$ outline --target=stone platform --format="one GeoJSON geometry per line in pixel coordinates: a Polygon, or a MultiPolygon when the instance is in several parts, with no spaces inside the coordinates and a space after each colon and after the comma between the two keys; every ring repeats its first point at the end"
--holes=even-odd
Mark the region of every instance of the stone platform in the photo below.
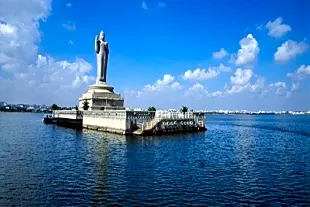
{"type": "Polygon", "coordinates": [[[52,117],[62,120],[64,126],[72,123],[78,119],[82,120],[81,124],[82,128],[126,135],[151,135],[160,134],[183,133],[188,133],[204,131],[206,130],[205,123],[205,113],[197,112],[188,112],[184,113],[178,112],[157,112],[143,111],[121,110],[111,110],[75,111],[55,110],[52,117]]]}
{"type": "Polygon", "coordinates": [[[83,104],[86,100],[89,104],[89,110],[123,110],[125,109],[124,104],[124,98],[119,94],[115,94],[114,92],[114,88],[106,83],[104,82],[97,82],[97,83],[88,87],[88,91],[82,95],[79,99],[79,109],[83,111],[83,104]]]}

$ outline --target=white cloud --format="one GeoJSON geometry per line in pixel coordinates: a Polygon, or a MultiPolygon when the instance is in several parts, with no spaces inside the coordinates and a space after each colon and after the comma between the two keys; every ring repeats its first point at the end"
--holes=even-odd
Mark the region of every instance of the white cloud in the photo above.
{"type": "Polygon", "coordinates": [[[0,0],[0,62],[0,67],[7,71],[11,71],[11,72],[20,70],[24,67],[36,61],[38,49],[36,43],[40,41],[40,37],[39,26],[38,21],[41,20],[45,21],[51,10],[51,4],[49,0],[43,1],[19,1],[15,0],[9,1],[0,0]]]}
{"type": "Polygon", "coordinates": [[[289,97],[287,87],[285,82],[277,82],[275,83],[269,84],[269,87],[275,89],[276,91],[276,95],[282,96],[286,96],[289,97]]]}
{"type": "Polygon", "coordinates": [[[5,35],[16,35],[16,29],[17,31],[16,27],[13,26],[8,24],[4,24],[0,23],[0,34],[5,35]]]}
{"type": "Polygon", "coordinates": [[[193,96],[198,99],[199,99],[208,94],[208,92],[203,85],[199,83],[195,83],[195,84],[186,90],[185,95],[186,96],[193,96]]]}
{"type": "Polygon", "coordinates": [[[187,70],[182,76],[184,80],[206,80],[211,79],[216,77],[222,72],[230,72],[232,67],[226,66],[221,63],[219,66],[213,67],[209,67],[208,70],[204,69],[197,68],[196,70],[190,71],[192,70],[187,70]]]}
{"type": "Polygon", "coordinates": [[[199,83],[195,83],[194,85],[189,88],[185,91],[185,95],[186,97],[190,96],[195,98],[196,99],[200,99],[204,97],[218,97],[222,96],[222,92],[221,91],[209,92],[208,91],[203,85],[199,83]]]}
{"type": "Polygon", "coordinates": [[[183,78],[185,80],[205,80],[214,78],[218,76],[219,74],[219,72],[211,68],[209,68],[206,72],[206,69],[202,69],[198,68],[194,71],[188,70],[184,73],[183,78]]]}
{"type": "Polygon", "coordinates": [[[62,24],[62,27],[67,30],[71,31],[75,31],[76,30],[76,26],[72,21],[68,21],[68,23],[66,23],[62,24]]]}
{"type": "Polygon", "coordinates": [[[217,97],[222,96],[222,92],[221,91],[218,91],[210,93],[210,96],[213,97],[217,97]]]}
{"type": "Polygon", "coordinates": [[[227,51],[223,48],[221,48],[220,51],[216,52],[213,52],[212,55],[214,59],[221,59],[228,55],[227,51]]]}
{"type": "Polygon", "coordinates": [[[259,53],[260,49],[259,49],[257,40],[254,38],[252,34],[248,34],[246,38],[241,39],[239,43],[241,48],[238,51],[237,58],[235,62],[236,65],[247,65],[252,64],[256,61],[258,53],[259,53]]]}
{"type": "Polygon", "coordinates": [[[203,85],[199,83],[195,83],[193,86],[188,89],[188,91],[195,92],[205,91],[204,86],[203,85]]]}
{"type": "Polygon", "coordinates": [[[179,83],[174,81],[175,79],[175,77],[170,75],[171,74],[165,74],[163,78],[164,79],[159,79],[153,84],[149,84],[144,87],[143,91],[148,91],[159,92],[163,90],[170,89],[181,89],[182,87],[179,83]]]}
{"type": "Polygon", "coordinates": [[[67,3],[66,6],[66,7],[70,8],[72,5],[71,3],[67,3]]]}
{"type": "Polygon", "coordinates": [[[229,90],[227,86],[225,86],[227,94],[238,93],[245,91],[252,92],[259,92],[263,90],[265,82],[264,78],[260,77],[256,80],[255,84],[251,84],[250,80],[254,75],[252,71],[253,70],[247,69],[243,70],[239,68],[238,68],[233,76],[230,77],[230,81],[232,86],[229,90]]]}
{"type": "Polygon", "coordinates": [[[230,66],[226,66],[221,63],[218,67],[211,67],[214,69],[220,72],[231,72],[231,67],[230,66]]]}
{"type": "Polygon", "coordinates": [[[253,74],[252,70],[249,69],[243,70],[240,68],[238,68],[235,73],[233,77],[232,75],[230,78],[230,80],[233,85],[244,85],[249,82],[253,75],[253,74]]]}
{"type": "Polygon", "coordinates": [[[181,86],[179,82],[175,82],[171,84],[171,88],[174,89],[181,89],[182,88],[182,84],[181,86]]]}
{"type": "Polygon", "coordinates": [[[310,65],[306,66],[307,65],[301,65],[297,70],[295,73],[287,73],[287,76],[298,80],[302,80],[306,78],[310,77],[310,65]]]}
{"type": "Polygon", "coordinates": [[[70,104],[77,103],[79,96],[86,90],[87,86],[95,81],[96,78],[87,74],[92,70],[92,66],[83,59],[77,58],[74,62],[62,61],[56,61],[51,57],[49,57],[38,55],[35,63],[26,67],[20,72],[14,74],[14,79],[4,79],[11,84],[8,86],[4,83],[0,85],[1,94],[3,94],[4,99],[16,102],[43,103],[48,103],[57,102],[61,104],[70,104]],[[10,90],[10,94],[6,92],[10,90]]]}
{"type": "Polygon", "coordinates": [[[172,76],[169,74],[165,74],[162,80],[160,79],[157,80],[155,85],[167,85],[173,82],[174,78],[175,80],[174,76],[172,76]]]}
{"type": "Polygon", "coordinates": [[[145,10],[149,9],[148,8],[148,6],[145,0],[143,0],[142,3],[142,8],[145,10]]]}
{"type": "Polygon", "coordinates": [[[286,88],[286,83],[282,82],[275,82],[277,83],[273,83],[269,84],[270,87],[281,88],[286,88]]]}
{"type": "Polygon", "coordinates": [[[51,10],[51,0],[31,1],[16,0],[6,1],[0,0],[0,68],[5,70],[4,76],[0,75],[0,93],[3,99],[9,102],[16,102],[41,103],[49,104],[54,103],[72,105],[77,103],[80,95],[87,90],[87,86],[96,80],[93,76],[87,74],[93,69],[90,64],[81,58],[77,58],[72,63],[65,60],[55,60],[51,57],[38,54],[38,47],[37,45],[40,41],[39,21],[45,21],[51,10]]]}
{"type": "Polygon", "coordinates": [[[298,55],[303,53],[307,50],[308,46],[304,41],[300,42],[296,42],[291,40],[287,40],[289,41],[284,42],[281,46],[277,48],[277,50],[274,55],[274,60],[280,62],[286,62],[290,60],[295,58],[298,55]]]}
{"type": "Polygon", "coordinates": [[[272,37],[278,38],[283,36],[288,32],[292,30],[290,26],[286,24],[282,24],[283,20],[281,17],[276,18],[273,22],[271,21],[268,22],[265,27],[269,30],[269,31],[268,35],[272,37]]]}
{"type": "Polygon", "coordinates": [[[141,98],[141,100],[146,99],[146,101],[154,100],[155,99],[159,97],[162,97],[163,99],[168,98],[170,99],[184,87],[179,83],[180,82],[175,81],[175,77],[169,74],[165,74],[162,79],[158,79],[154,84],[149,84],[145,85],[142,89],[138,90],[127,89],[124,91],[124,95],[130,99],[131,98],[141,98]]]}

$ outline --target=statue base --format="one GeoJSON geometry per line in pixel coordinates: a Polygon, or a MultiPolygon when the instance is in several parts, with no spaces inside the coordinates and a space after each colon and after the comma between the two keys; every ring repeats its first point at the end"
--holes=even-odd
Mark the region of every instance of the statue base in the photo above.
{"type": "Polygon", "coordinates": [[[119,94],[115,94],[114,92],[114,88],[106,83],[104,82],[98,82],[93,85],[88,86],[88,91],[82,95],[79,99],[79,109],[83,111],[84,102],[87,101],[89,106],[88,110],[123,110],[125,109],[124,104],[124,98],[119,94]]]}

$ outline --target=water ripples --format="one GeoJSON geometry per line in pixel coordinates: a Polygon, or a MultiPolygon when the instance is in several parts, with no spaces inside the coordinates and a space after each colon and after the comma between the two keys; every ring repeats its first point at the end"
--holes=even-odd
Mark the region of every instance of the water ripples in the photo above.
{"type": "Polygon", "coordinates": [[[261,116],[209,116],[207,120],[208,131],[203,133],[183,135],[152,137],[127,137],[86,130],[78,131],[41,124],[41,115],[33,114],[0,114],[0,206],[64,206],[113,205],[137,206],[154,205],[160,206],[181,205],[205,205],[209,206],[234,205],[254,206],[279,205],[292,205],[305,206],[310,205],[310,159],[309,118],[261,116]]]}

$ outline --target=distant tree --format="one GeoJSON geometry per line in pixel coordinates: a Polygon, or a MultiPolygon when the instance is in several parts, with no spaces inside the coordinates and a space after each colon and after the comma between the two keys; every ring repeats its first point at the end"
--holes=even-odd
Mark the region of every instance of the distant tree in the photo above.
{"type": "Polygon", "coordinates": [[[188,107],[185,106],[181,106],[183,107],[179,110],[184,113],[188,112],[188,107]]]}
{"type": "Polygon", "coordinates": [[[59,106],[54,103],[51,107],[53,111],[54,110],[60,109],[59,108],[59,106]]]}
{"type": "Polygon", "coordinates": [[[156,111],[156,108],[154,106],[150,106],[149,108],[148,106],[148,111],[156,111]]]}
{"type": "Polygon", "coordinates": [[[89,104],[87,100],[86,99],[83,103],[83,110],[88,110],[89,108],[89,104]]]}
{"type": "Polygon", "coordinates": [[[76,104],[75,109],[77,112],[78,110],[78,106],[76,104]]]}

